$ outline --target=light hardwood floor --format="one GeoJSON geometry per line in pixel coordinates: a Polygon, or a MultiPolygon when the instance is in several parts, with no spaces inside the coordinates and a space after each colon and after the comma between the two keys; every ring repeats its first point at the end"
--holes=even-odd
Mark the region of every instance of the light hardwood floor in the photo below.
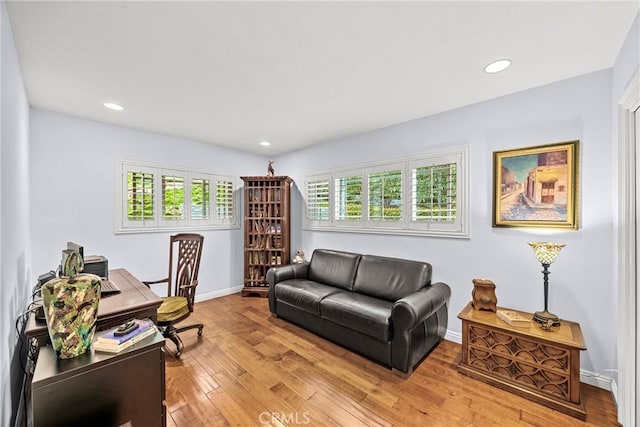
{"type": "MultiPolygon", "coordinates": [[[[586,423],[460,374],[456,368],[460,359],[461,345],[447,341],[441,342],[407,380],[394,375],[390,370],[285,321],[270,315],[266,298],[245,297],[235,294],[195,304],[195,311],[185,323],[201,321],[205,324],[203,336],[199,338],[194,330],[180,334],[186,347],[180,359],[172,357],[173,344],[167,340],[166,373],[167,397],[167,425],[182,427],[226,425],[251,426],[269,425],[412,426],[601,426],[616,425],[616,409],[609,392],[582,383],[582,388],[587,414],[586,423]]],[[[458,321],[453,314],[449,316],[452,321],[458,321]]]]}

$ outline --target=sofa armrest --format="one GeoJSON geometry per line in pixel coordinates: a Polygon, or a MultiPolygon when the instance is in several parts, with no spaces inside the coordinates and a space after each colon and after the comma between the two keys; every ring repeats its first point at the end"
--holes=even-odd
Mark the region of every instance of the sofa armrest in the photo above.
{"type": "Polygon", "coordinates": [[[287,280],[299,278],[307,278],[309,270],[309,262],[297,264],[291,264],[283,266],[270,268],[267,273],[268,291],[268,298],[269,308],[272,313],[276,314],[276,308],[275,285],[280,282],[287,280]]]}
{"type": "Polygon", "coordinates": [[[274,286],[277,283],[287,280],[297,278],[307,278],[309,269],[309,263],[301,263],[297,264],[291,264],[283,266],[270,268],[267,273],[267,279],[270,288],[274,286]]]}
{"type": "Polygon", "coordinates": [[[397,301],[392,308],[392,321],[394,326],[394,330],[409,330],[423,322],[445,304],[449,301],[451,294],[451,289],[447,284],[439,282],[420,290],[397,301]]]}
{"type": "Polygon", "coordinates": [[[393,330],[391,363],[393,370],[403,376],[409,375],[417,364],[446,334],[448,319],[448,303],[451,293],[449,286],[444,283],[436,283],[397,301],[392,307],[392,318],[393,330]]]}

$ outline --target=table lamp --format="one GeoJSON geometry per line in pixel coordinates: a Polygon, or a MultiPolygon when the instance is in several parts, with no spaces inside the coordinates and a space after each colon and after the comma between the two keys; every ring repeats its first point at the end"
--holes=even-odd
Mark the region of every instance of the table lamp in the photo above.
{"type": "Polygon", "coordinates": [[[544,311],[539,311],[534,313],[533,320],[539,323],[544,327],[561,325],[558,316],[548,311],[548,285],[549,267],[556,259],[560,251],[565,245],[564,243],[542,242],[529,242],[528,244],[532,247],[537,259],[543,265],[544,289],[544,311]]]}

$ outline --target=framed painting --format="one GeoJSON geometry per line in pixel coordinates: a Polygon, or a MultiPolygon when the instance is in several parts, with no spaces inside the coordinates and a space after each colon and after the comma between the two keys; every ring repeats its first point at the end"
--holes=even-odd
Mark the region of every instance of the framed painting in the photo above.
{"type": "Polygon", "coordinates": [[[525,227],[578,229],[578,182],[579,160],[579,141],[572,141],[539,146],[493,152],[493,227],[525,227]]]}

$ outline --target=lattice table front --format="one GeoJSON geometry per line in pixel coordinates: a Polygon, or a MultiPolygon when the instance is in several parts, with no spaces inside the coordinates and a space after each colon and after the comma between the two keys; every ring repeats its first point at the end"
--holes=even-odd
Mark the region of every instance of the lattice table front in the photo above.
{"type": "MultiPolygon", "coordinates": [[[[586,416],[581,399],[579,378],[580,362],[580,350],[585,349],[579,325],[573,322],[562,321],[561,326],[551,331],[542,331],[534,321],[527,327],[514,327],[502,321],[493,312],[475,311],[470,304],[459,314],[463,324],[463,355],[459,367],[461,372],[494,385],[584,420],[586,416]]],[[[530,318],[532,314],[519,312],[524,316],[530,318]]]]}

